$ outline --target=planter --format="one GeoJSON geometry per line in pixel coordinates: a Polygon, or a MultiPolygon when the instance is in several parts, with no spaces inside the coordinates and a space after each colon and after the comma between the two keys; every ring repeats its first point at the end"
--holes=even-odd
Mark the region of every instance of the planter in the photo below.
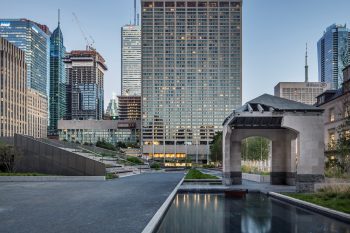
{"type": "Polygon", "coordinates": [[[256,182],[263,183],[270,183],[270,176],[268,175],[262,175],[246,173],[242,173],[242,179],[256,182]]]}

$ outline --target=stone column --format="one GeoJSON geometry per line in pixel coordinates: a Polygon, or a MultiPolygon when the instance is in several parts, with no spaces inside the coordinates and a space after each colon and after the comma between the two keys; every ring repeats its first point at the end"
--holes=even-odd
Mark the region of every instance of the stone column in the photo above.
{"type": "Polygon", "coordinates": [[[223,132],[223,185],[241,184],[242,182],[241,163],[241,141],[233,141],[233,131],[230,126],[225,126],[223,132]]]}
{"type": "Polygon", "coordinates": [[[281,185],[286,184],[286,149],[285,136],[283,132],[281,132],[279,136],[279,137],[272,141],[272,163],[270,175],[270,183],[273,185],[281,185]]]}

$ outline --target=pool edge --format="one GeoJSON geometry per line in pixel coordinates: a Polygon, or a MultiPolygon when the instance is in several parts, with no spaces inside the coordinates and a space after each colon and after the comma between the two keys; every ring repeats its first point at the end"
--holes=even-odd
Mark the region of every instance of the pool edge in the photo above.
{"type": "Polygon", "coordinates": [[[158,228],[162,221],[162,220],[167,212],[167,211],[171,205],[176,195],[179,188],[182,184],[184,181],[184,177],[183,177],[161,206],[154,215],[143,230],[142,233],[151,233],[155,232],[158,228]]]}
{"type": "Polygon", "coordinates": [[[291,204],[307,209],[326,216],[333,218],[346,223],[350,225],[350,214],[348,214],[328,208],[304,201],[294,198],[281,194],[273,192],[268,192],[268,195],[279,200],[284,201],[291,204]]]}

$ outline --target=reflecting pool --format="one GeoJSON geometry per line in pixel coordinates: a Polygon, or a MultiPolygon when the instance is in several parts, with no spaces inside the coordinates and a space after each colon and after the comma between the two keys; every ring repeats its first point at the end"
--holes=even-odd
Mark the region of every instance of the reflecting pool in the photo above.
{"type": "Polygon", "coordinates": [[[233,233],[237,232],[256,233],[268,233],[266,232],[281,233],[295,232],[306,233],[350,233],[350,225],[298,207],[288,204],[258,193],[248,193],[245,198],[231,198],[227,197],[223,194],[177,194],[172,204],[158,229],[158,233],[202,233],[206,232],[221,233],[233,233]]]}

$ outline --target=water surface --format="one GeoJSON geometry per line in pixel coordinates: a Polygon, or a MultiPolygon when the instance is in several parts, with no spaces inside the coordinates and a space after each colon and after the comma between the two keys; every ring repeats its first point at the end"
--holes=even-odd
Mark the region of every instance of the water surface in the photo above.
{"type": "Polygon", "coordinates": [[[226,197],[222,194],[177,194],[172,204],[158,229],[158,233],[203,233],[207,232],[220,233],[239,233],[243,232],[250,233],[305,233],[350,233],[350,225],[324,216],[271,198],[263,194],[255,193],[248,193],[244,199],[230,198],[226,197]]]}

